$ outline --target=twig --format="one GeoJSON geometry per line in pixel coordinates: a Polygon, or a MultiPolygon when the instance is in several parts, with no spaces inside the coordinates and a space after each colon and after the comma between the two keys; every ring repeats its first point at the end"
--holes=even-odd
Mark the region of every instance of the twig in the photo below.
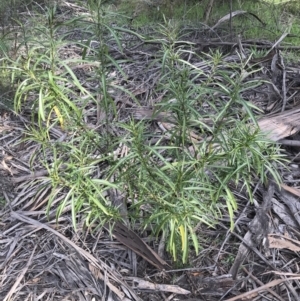
{"type": "Polygon", "coordinates": [[[300,147],[300,141],[294,140],[284,139],[280,139],[282,140],[278,140],[278,143],[284,145],[293,146],[300,147]]]}
{"type": "Polygon", "coordinates": [[[282,55],[279,53],[280,60],[281,66],[283,70],[282,81],[282,95],[283,101],[282,110],[281,110],[282,112],[285,111],[286,103],[287,103],[286,88],[286,70],[282,55]]]}

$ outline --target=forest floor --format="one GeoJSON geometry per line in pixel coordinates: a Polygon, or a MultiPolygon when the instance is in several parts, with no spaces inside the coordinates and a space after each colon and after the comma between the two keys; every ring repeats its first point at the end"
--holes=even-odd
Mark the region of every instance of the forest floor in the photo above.
{"type": "MultiPolygon", "coordinates": [[[[218,50],[222,55],[219,65],[220,70],[233,72],[230,68],[235,63],[250,74],[244,78],[250,84],[254,79],[262,81],[257,87],[241,91],[241,97],[262,110],[255,112],[260,127],[288,158],[286,167],[278,166],[282,181],[280,185],[270,180],[267,185],[262,185],[259,178],[252,185],[252,203],[241,185],[234,191],[239,207],[234,213],[234,230],[230,231],[230,217],[225,212],[213,228],[200,223],[194,230],[200,242],[199,254],[191,248],[187,264],[172,260],[170,254],[164,251],[164,238],[151,235],[151,229],[142,230],[141,223],[129,228],[128,224],[116,223],[113,231],[108,225],[87,227],[81,215],[76,216],[78,222],[76,232],[73,226],[71,205],[64,208],[62,214],[57,218],[56,212],[59,202],[66,197],[66,191],[61,190],[49,211],[47,205],[51,188],[48,181],[49,172],[40,158],[41,144],[29,140],[28,129],[35,126],[37,122],[31,118],[28,106],[18,113],[2,102],[0,121],[0,147],[1,151],[0,170],[0,299],[5,301],[12,300],[86,300],[90,301],[107,300],[165,301],[178,300],[193,301],[300,300],[299,250],[300,226],[299,206],[300,188],[300,134],[300,64],[285,61],[285,53],[291,51],[296,59],[300,49],[279,43],[239,37],[221,22],[214,30],[184,25],[179,28],[182,35],[178,46],[182,52],[182,57],[205,75],[194,84],[200,84],[207,74],[212,74],[212,67],[205,58],[218,50]],[[253,47],[265,52],[260,58],[251,58],[253,47]]],[[[117,113],[111,120],[111,130],[118,138],[125,134],[114,125],[121,122],[146,120],[150,140],[159,134],[168,137],[168,130],[172,123],[165,119],[164,111],[154,116],[153,107],[168,93],[160,87],[161,70],[156,60],[164,45],[160,36],[155,39],[144,41],[141,36],[151,36],[156,29],[151,26],[142,28],[134,35],[129,27],[118,33],[124,46],[121,52],[114,40],[107,42],[109,56],[120,63],[122,72],[111,63],[108,74],[113,77],[113,84],[121,86],[132,94],[114,90],[110,91],[117,113]]],[[[74,68],[74,73],[87,90],[95,91],[98,83],[93,80],[93,67],[85,65],[81,68],[74,68]]],[[[102,136],[104,130],[99,127],[99,119],[104,118],[95,104],[88,104],[85,119],[86,125],[102,136]]],[[[75,134],[58,126],[50,129],[51,143],[72,141],[75,134]]],[[[74,4],[60,6],[60,13],[80,14],[88,11],[74,4]]],[[[63,54],[68,58],[82,57],[84,49],[68,46],[63,54]]],[[[84,37],[78,28],[70,34],[76,42],[84,37]]],[[[124,145],[115,149],[115,155],[122,158],[127,151],[124,145]]],[[[106,198],[116,197],[117,193],[110,190],[106,198]]],[[[222,100],[227,96],[214,94],[215,98],[222,100]]],[[[9,94],[6,90],[1,96],[5,100],[9,94]]],[[[218,78],[220,84],[228,85],[218,78]]]]}

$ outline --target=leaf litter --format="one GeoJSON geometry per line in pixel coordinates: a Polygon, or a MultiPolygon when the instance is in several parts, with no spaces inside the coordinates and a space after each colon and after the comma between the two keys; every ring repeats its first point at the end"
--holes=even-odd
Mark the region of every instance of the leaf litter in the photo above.
{"type": "MultiPolygon", "coordinates": [[[[32,123],[24,116],[17,116],[5,109],[1,116],[1,166],[0,257],[0,296],[1,300],[164,300],[265,300],[275,298],[279,300],[299,300],[300,288],[298,269],[298,245],[300,221],[298,200],[299,194],[299,134],[300,126],[298,85],[299,66],[282,66],[284,60],[280,59],[280,53],[276,52],[266,59],[252,62],[266,71],[257,74],[264,80],[269,80],[256,88],[243,92],[243,97],[254,103],[266,113],[257,121],[262,130],[269,134],[271,139],[282,144],[292,161],[288,171],[282,169],[283,185],[279,188],[273,182],[266,188],[257,184],[253,194],[254,205],[249,202],[241,190],[235,192],[239,202],[239,210],[235,214],[234,232],[229,231],[229,218],[226,213],[214,230],[202,224],[194,230],[202,237],[202,248],[198,256],[190,255],[190,268],[176,269],[169,258],[159,251],[159,246],[153,238],[120,223],[112,230],[106,225],[91,230],[86,228],[79,215],[76,233],[72,226],[70,206],[65,208],[63,214],[56,220],[55,206],[46,215],[46,207],[49,196],[46,177],[49,171],[41,168],[38,155],[33,165],[28,161],[40,146],[23,140],[26,127],[32,123]],[[276,65],[281,63],[281,70],[272,68],[274,57],[277,58],[276,65]]],[[[161,46],[158,42],[144,43],[137,37],[125,32],[123,38],[130,41],[131,46],[122,53],[112,43],[109,54],[116,59],[128,59],[122,67],[127,79],[117,70],[112,71],[115,83],[123,85],[132,95],[113,88],[110,92],[118,111],[117,118],[120,122],[130,118],[151,120],[153,129],[167,132],[174,121],[169,112],[155,112],[152,105],[160,102],[166,92],[155,90],[160,74],[158,65],[152,63],[161,46]]],[[[86,125],[101,130],[99,119],[112,117],[101,115],[100,108],[90,104],[86,110],[86,125]]],[[[86,89],[93,89],[94,82],[87,83],[86,78],[90,76],[91,66],[74,66],[74,72],[86,84],[86,89]]],[[[207,75],[212,70],[208,63],[195,61],[191,58],[190,63],[207,75]]],[[[59,128],[54,128],[51,133],[52,139],[70,140],[59,128]]],[[[196,34],[192,29],[184,28],[189,34],[186,42],[182,41],[182,47],[188,47],[196,34]]],[[[240,62],[240,55],[228,53],[224,60],[224,68],[226,69],[225,61],[240,62]]],[[[196,41],[194,45],[204,52],[210,50],[196,41]]],[[[211,41],[208,46],[214,48],[225,46],[211,41]]],[[[240,41],[244,48],[249,44],[254,45],[258,41],[246,42],[240,41]]],[[[264,48],[272,50],[272,45],[265,43],[264,48]]],[[[57,203],[66,196],[62,191],[57,203]]],[[[195,139],[200,139],[197,134],[191,133],[195,139]]],[[[124,149],[120,148],[117,153],[125,153],[124,149]]],[[[72,48],[76,57],[78,49],[72,48]]],[[[73,9],[80,9],[70,4],[73,9]]]]}

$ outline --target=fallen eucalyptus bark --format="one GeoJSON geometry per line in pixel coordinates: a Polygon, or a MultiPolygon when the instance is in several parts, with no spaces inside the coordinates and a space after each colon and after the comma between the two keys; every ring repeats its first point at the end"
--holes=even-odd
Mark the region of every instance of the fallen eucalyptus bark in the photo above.
{"type": "Polygon", "coordinates": [[[182,288],[177,285],[163,284],[159,284],[148,281],[135,277],[128,277],[127,280],[132,281],[133,285],[132,284],[133,289],[137,289],[152,290],[158,292],[158,291],[163,292],[169,292],[183,295],[190,294],[191,292],[182,288]]]}
{"type": "Polygon", "coordinates": [[[236,279],[239,269],[242,264],[247,257],[249,255],[250,251],[249,247],[254,248],[258,247],[262,242],[266,249],[268,249],[268,244],[269,224],[269,219],[267,213],[271,208],[272,200],[275,188],[275,184],[271,183],[268,188],[268,190],[264,193],[262,205],[256,210],[256,215],[249,225],[249,229],[245,236],[244,235],[244,240],[247,244],[242,243],[239,248],[238,253],[232,266],[229,272],[232,276],[233,279],[236,279]]]}

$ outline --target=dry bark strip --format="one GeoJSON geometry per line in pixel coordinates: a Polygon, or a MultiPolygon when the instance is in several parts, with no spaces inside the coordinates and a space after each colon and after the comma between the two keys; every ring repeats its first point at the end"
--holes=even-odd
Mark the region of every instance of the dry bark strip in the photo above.
{"type": "Polygon", "coordinates": [[[261,292],[267,290],[265,289],[270,288],[280,284],[287,281],[294,280],[299,280],[300,278],[300,277],[293,277],[285,279],[280,279],[274,280],[268,283],[250,291],[239,295],[232,298],[227,299],[224,301],[235,301],[252,300],[261,292]]]}
{"type": "Polygon", "coordinates": [[[152,290],[158,292],[169,292],[183,295],[190,294],[191,292],[182,288],[177,285],[160,284],[154,283],[135,277],[128,277],[127,279],[132,281],[133,283],[133,288],[135,289],[152,290]]]}
{"type": "Polygon", "coordinates": [[[233,279],[236,279],[240,266],[247,257],[250,251],[248,247],[255,248],[260,245],[262,241],[266,241],[266,245],[268,248],[267,237],[269,230],[269,224],[268,226],[269,220],[267,213],[271,207],[272,198],[274,193],[275,188],[273,183],[271,183],[268,188],[268,190],[264,193],[263,200],[261,207],[257,209],[256,215],[249,225],[249,229],[244,238],[244,241],[248,244],[246,245],[243,243],[240,245],[238,253],[232,266],[229,273],[231,274],[233,279]]]}
{"type": "MultiPolygon", "coordinates": [[[[151,264],[161,270],[169,269],[170,267],[163,259],[159,257],[157,253],[152,250],[138,235],[134,232],[121,223],[119,222],[114,225],[112,232],[116,239],[131,250],[139,255],[151,264]]],[[[107,229],[110,226],[106,225],[107,229]]]]}
{"type": "Polygon", "coordinates": [[[299,199],[299,193],[296,198],[294,191],[295,192],[300,193],[297,189],[293,187],[289,187],[288,191],[286,185],[282,185],[283,189],[280,190],[277,186],[276,189],[276,194],[280,196],[279,197],[281,200],[289,210],[291,214],[290,215],[296,223],[299,228],[300,226],[300,219],[299,212],[300,208],[299,199]]]}

